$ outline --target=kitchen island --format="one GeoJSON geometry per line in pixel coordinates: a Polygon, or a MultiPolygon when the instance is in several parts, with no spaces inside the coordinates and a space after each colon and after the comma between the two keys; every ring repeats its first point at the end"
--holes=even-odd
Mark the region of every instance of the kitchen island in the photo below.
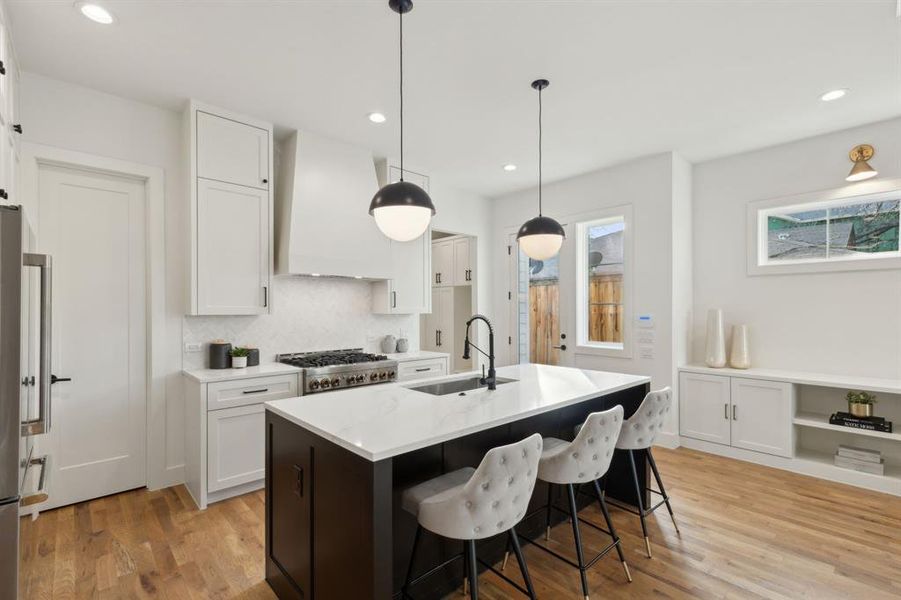
{"type": "MultiPolygon", "coordinates": [[[[499,368],[497,390],[480,389],[438,396],[411,389],[423,385],[463,379],[473,374],[423,381],[381,385],[267,402],[266,407],[266,580],[280,598],[331,599],[387,599],[400,592],[416,529],[416,519],[401,509],[400,498],[403,490],[440,474],[467,466],[477,466],[488,449],[523,439],[534,433],[568,439],[588,414],[622,404],[627,417],[635,411],[649,389],[649,377],[531,364],[499,368]]],[[[411,590],[416,598],[440,598],[462,582],[462,564],[458,561],[411,590]]],[[[419,547],[416,574],[460,551],[460,544],[427,534],[419,547]]],[[[615,456],[609,472],[607,494],[632,505],[637,502],[627,461],[615,456]]],[[[479,554],[490,562],[502,557],[506,538],[500,536],[479,543],[479,554]]],[[[519,524],[518,533],[535,539],[544,530],[544,514],[519,524]]],[[[539,508],[547,502],[547,489],[538,481],[528,512],[539,508]]],[[[640,460],[639,478],[647,483],[645,460],[640,460]]],[[[592,501],[586,494],[583,505],[592,501]]]]}

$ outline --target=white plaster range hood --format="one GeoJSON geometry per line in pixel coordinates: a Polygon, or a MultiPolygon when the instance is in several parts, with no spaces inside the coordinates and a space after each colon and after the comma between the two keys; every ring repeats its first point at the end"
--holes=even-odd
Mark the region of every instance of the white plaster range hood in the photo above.
{"type": "Polygon", "coordinates": [[[373,157],[367,149],[347,144],[306,132],[295,132],[281,145],[277,177],[275,218],[276,274],[288,274],[351,277],[370,279],[387,279],[391,277],[390,242],[378,229],[373,218],[368,213],[369,203],[379,187],[373,157]]]}

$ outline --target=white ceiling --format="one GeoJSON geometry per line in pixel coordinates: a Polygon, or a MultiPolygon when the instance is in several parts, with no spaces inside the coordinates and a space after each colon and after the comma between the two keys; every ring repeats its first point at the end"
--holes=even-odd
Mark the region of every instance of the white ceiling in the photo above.
{"type": "MultiPolygon", "coordinates": [[[[676,150],[693,162],[901,115],[901,27],[894,0],[663,1],[416,0],[415,10],[406,17],[406,147],[408,164],[440,175],[462,188],[492,196],[535,184],[537,94],[528,86],[537,76],[551,79],[545,94],[545,178],[550,181],[650,153],[676,150]],[[838,87],[852,88],[848,97],[830,104],[818,101],[819,93],[838,87]],[[520,165],[513,174],[501,170],[507,161],[520,165]]],[[[189,96],[291,127],[313,130],[372,148],[377,155],[397,155],[397,18],[384,1],[184,1],[98,0],[113,11],[119,22],[105,27],[82,18],[71,1],[7,0],[22,69],[166,107],[179,108],[189,96]],[[376,109],[389,115],[389,122],[376,127],[365,116],[376,109]]]]}

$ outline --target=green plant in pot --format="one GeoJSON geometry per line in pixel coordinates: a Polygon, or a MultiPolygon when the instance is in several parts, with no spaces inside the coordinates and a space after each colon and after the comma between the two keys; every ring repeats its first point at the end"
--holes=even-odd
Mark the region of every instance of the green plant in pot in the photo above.
{"type": "Polygon", "coordinates": [[[230,353],[232,360],[232,368],[246,368],[249,353],[249,349],[240,347],[237,347],[232,349],[230,353]]]}
{"type": "Polygon", "coordinates": [[[849,391],[846,396],[849,406],[849,412],[856,417],[868,417],[873,416],[873,407],[876,402],[876,395],[863,391],[849,391]]]}

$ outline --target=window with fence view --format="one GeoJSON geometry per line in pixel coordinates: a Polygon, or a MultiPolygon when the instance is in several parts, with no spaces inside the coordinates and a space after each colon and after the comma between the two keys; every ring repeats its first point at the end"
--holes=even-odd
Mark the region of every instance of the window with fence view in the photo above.
{"type": "Polygon", "coordinates": [[[588,283],[587,290],[587,342],[610,344],[623,344],[623,287],[624,265],[624,221],[618,218],[589,225],[585,230],[587,237],[587,243],[584,247],[587,254],[581,263],[587,268],[588,283]]]}

